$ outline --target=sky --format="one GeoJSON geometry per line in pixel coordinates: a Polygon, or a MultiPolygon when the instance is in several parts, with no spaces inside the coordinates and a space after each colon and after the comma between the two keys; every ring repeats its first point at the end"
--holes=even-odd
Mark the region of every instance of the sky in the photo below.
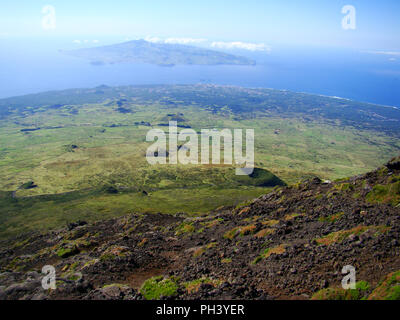
{"type": "Polygon", "coordinates": [[[172,39],[195,43],[207,40],[216,47],[222,47],[235,42],[238,46],[242,43],[257,45],[260,51],[268,46],[278,44],[313,46],[327,46],[379,51],[400,51],[400,0],[283,0],[278,1],[258,0],[117,0],[108,1],[100,0],[0,0],[0,39],[67,37],[79,41],[101,42],[103,38],[128,39],[144,38],[153,39],[172,39]],[[343,29],[342,20],[347,15],[342,13],[342,9],[346,4],[355,7],[355,29],[343,29]],[[46,20],[44,28],[43,21],[52,11],[54,7],[54,20],[46,20]]]}

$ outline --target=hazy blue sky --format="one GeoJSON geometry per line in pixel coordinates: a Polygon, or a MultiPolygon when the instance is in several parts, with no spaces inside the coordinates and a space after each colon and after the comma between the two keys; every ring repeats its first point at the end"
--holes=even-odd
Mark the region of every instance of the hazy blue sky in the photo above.
{"type": "Polygon", "coordinates": [[[400,0],[394,0],[300,0],[282,0],[278,1],[258,0],[140,0],[84,0],[0,0],[0,38],[51,36],[95,39],[107,36],[136,38],[150,36],[165,38],[169,37],[200,38],[212,41],[241,41],[270,44],[277,43],[350,47],[371,50],[400,50],[400,0]],[[352,5],[356,8],[357,30],[342,30],[341,20],[344,16],[341,11],[344,5],[352,5]],[[43,14],[41,9],[46,5],[54,5],[56,16],[56,28],[52,30],[43,30],[42,25],[43,14]]]}

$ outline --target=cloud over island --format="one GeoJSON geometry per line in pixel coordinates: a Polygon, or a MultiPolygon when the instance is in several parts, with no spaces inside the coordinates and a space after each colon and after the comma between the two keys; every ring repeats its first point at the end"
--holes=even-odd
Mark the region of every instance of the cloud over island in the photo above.
{"type": "Polygon", "coordinates": [[[144,40],[148,41],[149,42],[158,43],[177,44],[196,44],[203,43],[209,41],[206,39],[186,38],[173,38],[175,37],[170,38],[162,39],[158,37],[147,36],[144,40]]]}
{"type": "MultiPolygon", "coordinates": [[[[256,52],[254,51],[263,52],[271,52],[271,47],[263,43],[253,43],[237,41],[229,42],[218,41],[208,42],[208,45],[213,48],[233,50],[231,49],[238,49],[251,51],[256,52]]],[[[181,38],[173,37],[164,39],[157,37],[151,36],[147,36],[144,40],[155,43],[180,44],[188,45],[193,44],[206,44],[208,41],[208,39],[200,38],[181,38]]]]}
{"type": "Polygon", "coordinates": [[[270,52],[271,48],[267,45],[262,43],[250,43],[244,42],[237,41],[233,42],[212,42],[211,47],[215,48],[224,49],[239,49],[253,51],[259,51],[270,52]]]}

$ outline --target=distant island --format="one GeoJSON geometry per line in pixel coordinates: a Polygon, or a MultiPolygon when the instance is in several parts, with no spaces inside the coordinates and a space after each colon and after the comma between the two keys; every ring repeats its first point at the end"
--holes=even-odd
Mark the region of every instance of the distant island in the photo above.
{"type": "Polygon", "coordinates": [[[187,45],[175,44],[154,43],[143,40],[136,40],[118,44],[98,47],[73,50],[61,50],[62,53],[73,56],[90,60],[93,65],[97,65],[121,63],[142,63],[153,64],[166,67],[171,67],[177,65],[256,65],[255,61],[244,57],[187,45]]]}

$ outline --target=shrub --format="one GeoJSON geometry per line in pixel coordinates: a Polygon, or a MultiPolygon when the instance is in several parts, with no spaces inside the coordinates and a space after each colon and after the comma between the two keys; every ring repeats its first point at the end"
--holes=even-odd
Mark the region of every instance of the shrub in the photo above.
{"type": "Polygon", "coordinates": [[[264,250],[261,254],[252,261],[252,264],[256,264],[262,260],[262,259],[266,259],[272,255],[274,254],[279,255],[280,255],[286,252],[286,248],[285,250],[286,245],[284,244],[283,244],[273,248],[268,248],[264,250]]]}
{"type": "Polygon", "coordinates": [[[79,253],[79,249],[75,246],[68,248],[61,248],[57,251],[57,255],[62,258],[67,258],[71,256],[75,255],[79,253]]]}
{"type": "Polygon", "coordinates": [[[191,224],[183,223],[179,225],[176,231],[176,235],[180,235],[188,233],[192,233],[195,232],[195,229],[193,225],[191,224]]]}
{"type": "Polygon", "coordinates": [[[169,297],[177,295],[178,285],[173,279],[167,278],[165,279],[161,276],[158,277],[154,277],[149,279],[145,281],[140,290],[141,293],[146,300],[159,300],[163,297],[169,297]]]}
{"type": "Polygon", "coordinates": [[[400,181],[397,181],[397,182],[386,185],[378,185],[374,186],[372,191],[366,196],[366,200],[369,202],[374,203],[388,203],[393,205],[394,206],[398,205],[400,201],[400,181]]]}
{"type": "Polygon", "coordinates": [[[184,283],[184,287],[185,287],[188,293],[193,293],[198,292],[199,289],[202,284],[208,284],[214,286],[212,287],[216,287],[220,285],[221,283],[221,281],[203,277],[203,278],[198,279],[184,283]]]}
{"type": "Polygon", "coordinates": [[[339,212],[339,213],[326,217],[320,217],[319,220],[321,222],[328,222],[333,223],[340,219],[341,219],[341,217],[346,213],[342,212],[339,212]]]}
{"type": "Polygon", "coordinates": [[[329,234],[328,235],[321,238],[316,239],[316,242],[321,245],[330,245],[334,243],[339,243],[346,239],[347,238],[352,235],[360,235],[367,232],[371,231],[374,232],[374,236],[378,236],[390,230],[390,227],[384,226],[358,226],[354,228],[349,230],[343,230],[329,234]]]}
{"type": "Polygon", "coordinates": [[[400,271],[398,271],[388,275],[385,279],[378,287],[374,289],[370,296],[369,295],[368,300],[400,300],[400,271]]]}
{"type": "Polygon", "coordinates": [[[350,289],[346,290],[342,288],[329,288],[323,289],[314,294],[311,299],[314,300],[359,300],[365,297],[367,292],[370,290],[370,284],[365,281],[360,281],[356,283],[356,289],[350,289]]]}

